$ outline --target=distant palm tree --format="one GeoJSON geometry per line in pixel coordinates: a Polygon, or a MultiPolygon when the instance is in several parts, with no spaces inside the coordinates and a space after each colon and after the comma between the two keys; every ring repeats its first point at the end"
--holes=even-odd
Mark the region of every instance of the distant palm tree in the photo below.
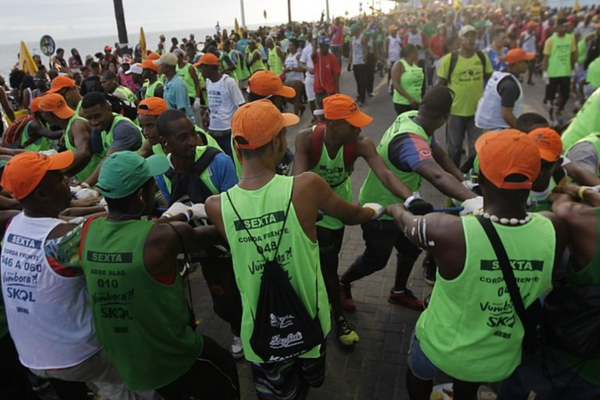
{"type": "MultiPolygon", "coordinates": [[[[126,25],[123,4],[123,0],[113,0],[115,12],[116,21],[117,25],[119,42],[121,44],[128,44],[128,37],[126,25]]],[[[128,47],[123,48],[123,52],[127,52],[128,47]]]]}

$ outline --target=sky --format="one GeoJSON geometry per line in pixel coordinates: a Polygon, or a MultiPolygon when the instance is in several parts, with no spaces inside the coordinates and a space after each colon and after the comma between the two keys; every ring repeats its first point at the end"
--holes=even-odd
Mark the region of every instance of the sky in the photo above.
{"type": "MultiPolygon", "coordinates": [[[[37,41],[43,34],[48,34],[57,39],[92,37],[116,34],[116,25],[112,0],[14,0],[2,8],[0,15],[0,44],[12,44],[21,41],[37,41]]],[[[232,27],[235,17],[241,23],[240,0],[123,0],[128,32],[137,32],[141,25],[146,32],[153,32],[208,27],[213,27],[218,20],[222,28],[232,27]]],[[[244,0],[246,25],[264,24],[263,11],[267,11],[267,25],[287,21],[287,0],[244,0]]],[[[326,8],[326,0],[291,0],[292,20],[319,20],[321,12],[326,8]]],[[[373,0],[329,0],[330,15],[335,16],[343,16],[347,10],[350,16],[359,13],[359,3],[367,11],[373,0]]],[[[383,9],[390,9],[394,3],[386,0],[374,0],[376,7],[380,2],[383,9]]]]}

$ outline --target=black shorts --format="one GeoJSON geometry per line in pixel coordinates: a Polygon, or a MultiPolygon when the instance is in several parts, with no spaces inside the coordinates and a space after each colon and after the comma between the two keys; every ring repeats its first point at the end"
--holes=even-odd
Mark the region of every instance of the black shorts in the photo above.
{"type": "Polygon", "coordinates": [[[570,89],[571,81],[570,77],[558,77],[554,78],[550,78],[549,83],[546,87],[546,101],[553,101],[556,96],[557,91],[562,98],[563,104],[566,104],[569,98],[570,94],[570,89]]]}
{"type": "Polygon", "coordinates": [[[326,356],[326,343],[323,343],[320,350],[321,354],[319,358],[296,358],[280,363],[252,363],[252,369],[254,385],[258,399],[263,400],[294,399],[307,387],[321,387],[325,378],[326,356]]]}

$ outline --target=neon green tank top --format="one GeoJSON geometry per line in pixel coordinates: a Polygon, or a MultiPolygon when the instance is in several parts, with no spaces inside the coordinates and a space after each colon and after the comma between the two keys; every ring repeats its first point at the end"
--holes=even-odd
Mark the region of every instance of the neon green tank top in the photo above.
{"type": "MultiPolygon", "coordinates": [[[[383,159],[388,168],[407,185],[407,186],[413,193],[420,188],[422,177],[415,172],[405,172],[398,169],[390,162],[388,154],[389,145],[396,136],[412,133],[416,134],[426,140],[428,144],[431,144],[431,139],[426,133],[421,126],[415,123],[413,119],[418,113],[418,111],[410,111],[400,115],[385,133],[381,141],[377,148],[377,152],[383,159]]],[[[363,204],[371,202],[375,202],[385,206],[398,203],[403,204],[404,200],[393,195],[383,184],[377,177],[372,170],[369,170],[366,180],[360,190],[359,197],[359,203],[363,204]]],[[[393,219],[385,214],[381,219],[388,220],[393,219]]]]}
{"type": "MultiPolygon", "coordinates": [[[[264,259],[258,252],[254,244],[241,224],[245,224],[264,252],[265,257],[270,260],[274,257],[287,206],[291,196],[294,182],[294,177],[276,175],[269,183],[257,190],[246,190],[236,186],[228,191],[232,201],[243,221],[239,221],[226,195],[221,195],[222,218],[227,239],[230,244],[236,281],[242,297],[243,310],[241,336],[246,359],[252,362],[263,362],[261,358],[254,353],[250,344],[250,338],[253,332],[254,323],[252,315],[256,313],[264,259]]],[[[290,277],[290,282],[306,308],[310,316],[314,318],[317,313],[317,286],[318,288],[318,315],[324,335],[329,332],[331,325],[328,300],[320,267],[318,244],[307,237],[299,221],[293,203],[290,208],[285,230],[278,252],[278,260],[290,277]]],[[[320,345],[300,356],[300,358],[319,358],[320,345]]]]}
{"type": "Polygon", "coordinates": [[[185,84],[187,88],[188,93],[188,97],[195,98],[196,96],[196,91],[195,87],[194,82],[190,74],[189,69],[193,66],[187,62],[183,67],[176,66],[176,70],[177,74],[181,77],[185,84]]]}
{"type": "Polygon", "coordinates": [[[277,46],[269,50],[268,55],[268,62],[269,70],[277,75],[281,75],[283,72],[283,63],[281,59],[277,53],[277,46]]]}
{"type": "Polygon", "coordinates": [[[145,99],[156,96],[155,95],[155,92],[158,86],[163,85],[163,84],[162,80],[157,78],[157,80],[153,83],[148,85],[146,90],[144,96],[145,99]]]}
{"type": "MultiPolygon", "coordinates": [[[[49,138],[41,136],[32,143],[26,146],[24,146],[31,138],[28,131],[30,126],[33,121],[29,121],[25,126],[21,135],[20,148],[24,149],[24,150],[37,152],[51,149],[52,142],[49,138]]],[[[37,122],[41,124],[38,120],[37,122]]]]}
{"type": "Polygon", "coordinates": [[[261,57],[260,52],[258,49],[256,49],[250,54],[249,59],[250,61],[254,56],[257,52],[259,56],[258,60],[253,63],[250,67],[250,73],[251,75],[260,70],[264,70],[266,69],[261,57]]]}
{"type": "Polygon", "coordinates": [[[202,74],[200,72],[198,75],[199,83],[201,90],[201,103],[203,107],[208,107],[208,102],[207,87],[206,82],[202,74]]]}
{"type": "MultiPolygon", "coordinates": [[[[400,78],[400,85],[415,101],[420,102],[422,98],[422,86],[424,78],[424,74],[423,69],[416,64],[410,65],[404,60],[400,60],[400,61],[404,67],[404,71],[400,78]]],[[[394,89],[393,98],[393,102],[397,104],[410,105],[409,101],[402,95],[394,89]]]]}
{"type": "Polygon", "coordinates": [[[175,282],[169,285],[157,282],[145,268],[143,250],[147,238],[154,222],[134,220],[119,222],[111,222],[104,218],[99,218],[91,222],[84,243],[82,264],[91,300],[94,322],[98,337],[129,389],[136,391],[152,390],[167,385],[187,372],[202,351],[203,338],[189,327],[190,315],[180,274],[175,272],[175,282]]]}
{"type": "Polygon", "coordinates": [[[563,134],[561,136],[564,149],[569,149],[574,143],[590,134],[592,132],[600,132],[600,88],[598,88],[588,99],[584,104],[563,134]]]}
{"type": "Polygon", "coordinates": [[[537,195],[532,191],[530,191],[529,198],[538,202],[537,206],[530,212],[552,211],[552,203],[548,202],[550,195],[554,189],[557,185],[556,181],[555,181],[554,177],[551,177],[548,190],[546,195],[537,195]],[[543,204],[539,204],[539,202],[544,202],[543,204]]]}
{"type": "MultiPolygon", "coordinates": [[[[79,182],[83,182],[88,179],[91,174],[96,170],[97,166],[101,163],[103,158],[96,154],[92,154],[92,156],[87,166],[80,171],[80,172],[76,174],[76,177],[79,182]]],[[[75,153],[77,150],[73,143],[71,141],[71,128],[74,121],[79,120],[86,121],[85,119],[80,117],[76,114],[69,119],[67,126],[64,131],[63,137],[64,139],[66,149],[71,151],[75,153]]]]}
{"type": "MultiPolygon", "coordinates": [[[[457,379],[475,382],[495,382],[507,378],[521,362],[521,345],[524,333],[524,328],[515,312],[492,246],[477,218],[473,216],[462,217],[462,222],[466,246],[466,256],[464,269],[458,277],[452,280],[444,280],[438,272],[429,307],[421,314],[416,327],[416,333],[423,351],[433,364],[447,374],[457,379]]],[[[539,214],[531,214],[532,220],[523,226],[506,226],[494,223],[508,255],[526,308],[532,304],[542,293],[550,288],[555,254],[555,232],[551,221],[539,214]]]]}
{"type": "Polygon", "coordinates": [[[552,46],[548,61],[548,67],[547,71],[550,78],[561,77],[569,77],[571,74],[571,50],[573,38],[571,34],[567,34],[561,39],[556,33],[552,37],[552,46]]]}
{"type": "Polygon", "coordinates": [[[120,95],[120,96],[125,98],[129,103],[135,104],[137,99],[135,94],[128,88],[123,86],[119,86],[115,89],[114,93],[120,95]]]}
{"type": "MultiPolygon", "coordinates": [[[[221,68],[226,69],[230,67],[225,61],[225,54],[222,50],[220,53],[219,59],[221,64],[221,68]]],[[[236,70],[232,71],[226,73],[238,83],[237,67],[236,65],[236,70]]]]}
{"type": "MultiPolygon", "coordinates": [[[[122,121],[129,122],[133,124],[133,122],[127,118],[121,115],[113,113],[114,119],[112,124],[108,132],[104,131],[101,132],[101,136],[103,145],[103,152],[99,155],[103,158],[105,157],[108,150],[113,141],[114,133],[114,129],[117,124],[122,121]]],[[[139,126],[135,125],[138,130],[142,143],[142,145],[145,141],[145,138],[142,133],[139,126]]],[[[134,150],[138,151],[141,147],[139,148],[134,150]]]]}
{"type": "Polygon", "coordinates": [[[235,50],[231,50],[229,53],[230,59],[232,55],[234,52],[237,56],[236,70],[236,74],[239,80],[243,81],[249,78],[250,74],[246,63],[240,51],[235,50]]]}
{"type": "MultiPolygon", "coordinates": [[[[334,192],[348,202],[352,202],[352,188],[350,176],[344,165],[344,146],[341,146],[333,159],[330,158],[326,145],[323,142],[321,156],[317,164],[311,171],[323,178],[330,186],[334,192]]],[[[317,222],[317,226],[333,230],[337,230],[343,228],[344,224],[336,218],[324,215],[323,219],[317,222]]]]}

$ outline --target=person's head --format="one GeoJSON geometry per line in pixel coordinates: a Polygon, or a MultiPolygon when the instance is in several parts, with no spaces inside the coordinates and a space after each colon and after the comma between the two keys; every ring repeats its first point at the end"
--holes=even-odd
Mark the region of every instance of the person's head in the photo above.
{"type": "Polygon", "coordinates": [[[71,108],[75,108],[81,99],[81,95],[79,93],[76,82],[72,79],[66,76],[58,76],[52,80],[51,86],[47,93],[55,93],[61,95],[66,101],[71,108]]]}
{"type": "Polygon", "coordinates": [[[171,40],[173,46],[178,46],[178,42],[179,43],[177,38],[176,37],[172,37],[171,40]]]}
{"type": "Polygon", "coordinates": [[[453,24],[454,20],[454,16],[452,12],[448,12],[445,16],[445,21],[447,25],[453,24]]]}
{"type": "Polygon", "coordinates": [[[161,143],[157,127],[157,121],[159,116],[164,112],[168,110],[168,104],[164,99],[157,97],[150,97],[141,101],[138,106],[138,117],[143,134],[151,145],[155,145],[161,143]]]}
{"type": "Polygon", "coordinates": [[[357,23],[355,23],[350,26],[350,31],[352,35],[358,38],[360,36],[362,29],[361,30],[361,25],[357,23]]]}
{"type": "Polygon", "coordinates": [[[538,23],[534,21],[529,21],[527,24],[527,29],[529,34],[533,34],[538,26],[538,23]]]}
{"type": "Polygon", "coordinates": [[[195,67],[199,67],[202,75],[205,79],[209,79],[213,82],[219,81],[220,77],[219,68],[220,64],[219,60],[217,56],[211,53],[206,53],[201,56],[197,63],[194,64],[195,67]]]}
{"type": "Polygon", "coordinates": [[[417,62],[418,60],[418,50],[416,46],[412,44],[407,44],[406,46],[402,48],[401,53],[401,58],[411,64],[417,62]]]}
{"type": "Polygon", "coordinates": [[[117,74],[118,70],[117,64],[115,60],[113,60],[108,64],[108,68],[107,71],[109,71],[113,73],[113,74],[117,74]]]}
{"type": "Polygon", "coordinates": [[[409,25],[409,29],[412,34],[416,34],[418,31],[418,25],[416,21],[411,21],[409,25]]]}
{"type": "Polygon", "coordinates": [[[34,54],[32,57],[36,65],[40,66],[42,63],[41,56],[37,54],[34,54]]]}
{"type": "Polygon", "coordinates": [[[533,184],[540,172],[540,151],[534,141],[524,133],[513,129],[509,129],[501,131],[493,131],[483,134],[474,145],[479,159],[479,173],[478,178],[480,187],[482,191],[485,203],[495,203],[500,202],[509,204],[517,210],[521,209],[525,211],[526,201],[533,184]]]}
{"type": "Polygon", "coordinates": [[[101,74],[102,70],[102,68],[99,62],[94,61],[94,62],[91,63],[90,66],[91,75],[95,76],[99,76],[101,74]]]}
{"type": "Polygon", "coordinates": [[[59,47],[56,51],[56,55],[58,58],[62,58],[64,57],[64,53],[65,53],[64,49],[60,48],[59,47]]]}
{"type": "Polygon", "coordinates": [[[15,89],[20,87],[22,82],[25,77],[25,73],[21,70],[17,70],[15,69],[9,73],[9,84],[11,88],[15,89]]]}
{"type": "Polygon", "coordinates": [[[163,112],[158,116],[156,123],[156,127],[160,136],[159,140],[164,147],[166,153],[170,153],[172,158],[183,160],[189,160],[194,158],[197,144],[197,134],[195,130],[194,125],[182,111],[169,109],[163,112]]]}
{"type": "Polygon", "coordinates": [[[538,177],[533,184],[532,190],[539,192],[545,191],[548,187],[551,179],[556,169],[562,165],[562,157],[563,145],[560,135],[554,130],[550,128],[538,128],[528,133],[528,135],[538,147],[540,153],[541,163],[541,168],[538,177]]]}
{"type": "Polygon", "coordinates": [[[55,69],[50,69],[48,72],[48,76],[51,81],[52,81],[59,76],[59,72],[55,69]]]}
{"type": "Polygon", "coordinates": [[[73,152],[65,151],[52,156],[31,152],[25,152],[17,155],[8,161],[3,171],[1,185],[7,191],[17,200],[21,203],[26,214],[34,215],[38,217],[56,217],[70,205],[71,195],[67,180],[62,171],[70,166],[74,160],[73,152]]]}
{"type": "Polygon", "coordinates": [[[492,44],[497,47],[503,47],[505,46],[506,38],[506,33],[504,29],[502,28],[497,28],[492,31],[492,36],[491,34],[492,40],[492,44]]]}
{"type": "Polygon", "coordinates": [[[269,99],[279,110],[285,102],[284,98],[292,99],[296,96],[296,92],[293,88],[283,85],[283,83],[279,76],[272,72],[267,70],[262,70],[254,73],[248,80],[249,100],[250,102],[263,99],[269,99]]]}
{"type": "Polygon", "coordinates": [[[244,30],[242,32],[242,36],[244,39],[248,39],[248,31],[244,30]]]}
{"type": "Polygon", "coordinates": [[[117,76],[114,72],[110,71],[105,71],[101,76],[100,82],[103,89],[106,93],[112,93],[116,90],[119,85],[117,76]]]}
{"type": "Polygon", "coordinates": [[[447,36],[447,28],[445,24],[439,24],[437,27],[437,32],[438,36],[444,37],[447,36]]]}
{"type": "Polygon", "coordinates": [[[322,36],[318,39],[319,51],[321,55],[325,55],[329,54],[331,41],[330,41],[329,37],[325,36],[322,36]]]}
{"type": "Polygon", "coordinates": [[[108,130],[113,121],[114,117],[111,105],[101,92],[90,92],[84,96],[81,107],[84,114],[93,128],[99,129],[102,131],[108,130]]]}
{"type": "Polygon", "coordinates": [[[153,60],[151,60],[147,58],[147,59],[143,61],[140,65],[141,69],[142,67],[142,72],[141,76],[143,80],[148,80],[152,82],[154,82],[156,79],[159,72],[159,67],[153,63],[153,60]]]}
{"type": "Polygon", "coordinates": [[[178,48],[173,50],[173,54],[177,57],[177,62],[179,66],[185,64],[185,52],[181,49],[178,48]]]}
{"type": "Polygon", "coordinates": [[[105,56],[106,55],[110,55],[112,51],[112,47],[108,45],[106,45],[104,49],[105,56]]]}
{"type": "Polygon", "coordinates": [[[516,121],[516,129],[522,132],[528,133],[535,129],[539,128],[550,127],[549,123],[546,118],[539,114],[531,112],[527,113],[524,113],[519,116],[516,121]]]}
{"type": "Polygon", "coordinates": [[[59,93],[48,93],[42,97],[38,105],[42,116],[47,122],[53,125],[63,125],[63,122],[68,120],[76,114],[69,106],[65,99],[59,93]]]}
{"type": "Polygon", "coordinates": [[[459,35],[461,44],[461,48],[466,51],[469,52],[475,51],[476,41],[476,34],[477,36],[476,29],[470,25],[466,25],[460,30],[459,35]]]}
{"type": "Polygon", "coordinates": [[[121,151],[112,154],[105,159],[101,167],[96,188],[105,197],[110,216],[122,216],[139,217],[153,211],[154,205],[154,196],[156,189],[154,177],[165,173],[169,168],[169,163],[166,157],[159,155],[154,155],[145,159],[136,153],[129,151],[121,151]]]}
{"type": "Polygon", "coordinates": [[[185,45],[185,54],[189,62],[193,62],[197,52],[195,43],[189,42],[185,45]]]}
{"type": "Polygon", "coordinates": [[[331,134],[335,138],[345,144],[349,143],[353,143],[357,141],[362,128],[370,124],[374,119],[361,111],[354,100],[349,96],[341,94],[335,94],[324,99],[323,102],[324,113],[327,130],[327,135],[331,134]]]}
{"type": "Polygon", "coordinates": [[[274,46],[274,39],[272,37],[268,36],[265,40],[264,44],[267,49],[272,49],[274,46]]]}
{"type": "Polygon", "coordinates": [[[36,87],[37,88],[41,91],[46,91],[48,88],[48,80],[46,75],[44,71],[39,71],[35,73],[34,78],[34,83],[36,87]]]}
{"type": "Polygon", "coordinates": [[[249,50],[252,51],[256,50],[257,46],[256,45],[256,41],[254,39],[250,39],[247,45],[249,50]]]}
{"type": "Polygon", "coordinates": [[[171,53],[163,53],[158,60],[153,61],[154,65],[158,66],[160,73],[165,75],[169,78],[173,77],[176,73],[176,67],[178,62],[176,54],[171,53]]]}
{"type": "Polygon", "coordinates": [[[143,85],[144,81],[142,77],[143,69],[141,65],[142,64],[135,64],[131,65],[129,69],[125,72],[125,74],[131,76],[134,83],[141,87],[143,85]]]}
{"type": "Polygon", "coordinates": [[[78,57],[79,55],[79,53],[77,49],[76,48],[72,48],[71,51],[72,56],[74,57],[78,57]]]}
{"type": "Polygon", "coordinates": [[[454,96],[452,91],[448,88],[444,86],[437,86],[429,89],[423,97],[422,101],[419,104],[418,114],[420,118],[425,124],[427,134],[431,136],[437,129],[444,125],[449,117],[454,96]]]}
{"type": "Polygon", "coordinates": [[[295,114],[281,113],[269,100],[259,100],[243,105],[237,110],[232,119],[232,135],[235,146],[244,160],[242,169],[256,162],[267,166],[274,171],[287,150],[286,127],[297,124],[300,120],[295,114]]]}
{"type": "Polygon", "coordinates": [[[523,74],[528,70],[528,66],[529,62],[535,58],[535,53],[530,54],[526,53],[522,48],[516,48],[511,50],[506,54],[505,59],[507,66],[507,70],[517,75],[523,74]]]}
{"type": "Polygon", "coordinates": [[[557,22],[555,29],[555,32],[561,37],[565,35],[567,31],[567,27],[570,23],[564,18],[559,18],[557,22]]]}
{"type": "Polygon", "coordinates": [[[299,42],[297,39],[293,38],[291,39],[289,39],[288,46],[288,52],[291,54],[295,54],[298,52],[299,46],[299,42]]]}
{"type": "Polygon", "coordinates": [[[166,38],[165,38],[164,34],[161,34],[159,37],[160,43],[162,43],[166,42],[166,38]]]}

